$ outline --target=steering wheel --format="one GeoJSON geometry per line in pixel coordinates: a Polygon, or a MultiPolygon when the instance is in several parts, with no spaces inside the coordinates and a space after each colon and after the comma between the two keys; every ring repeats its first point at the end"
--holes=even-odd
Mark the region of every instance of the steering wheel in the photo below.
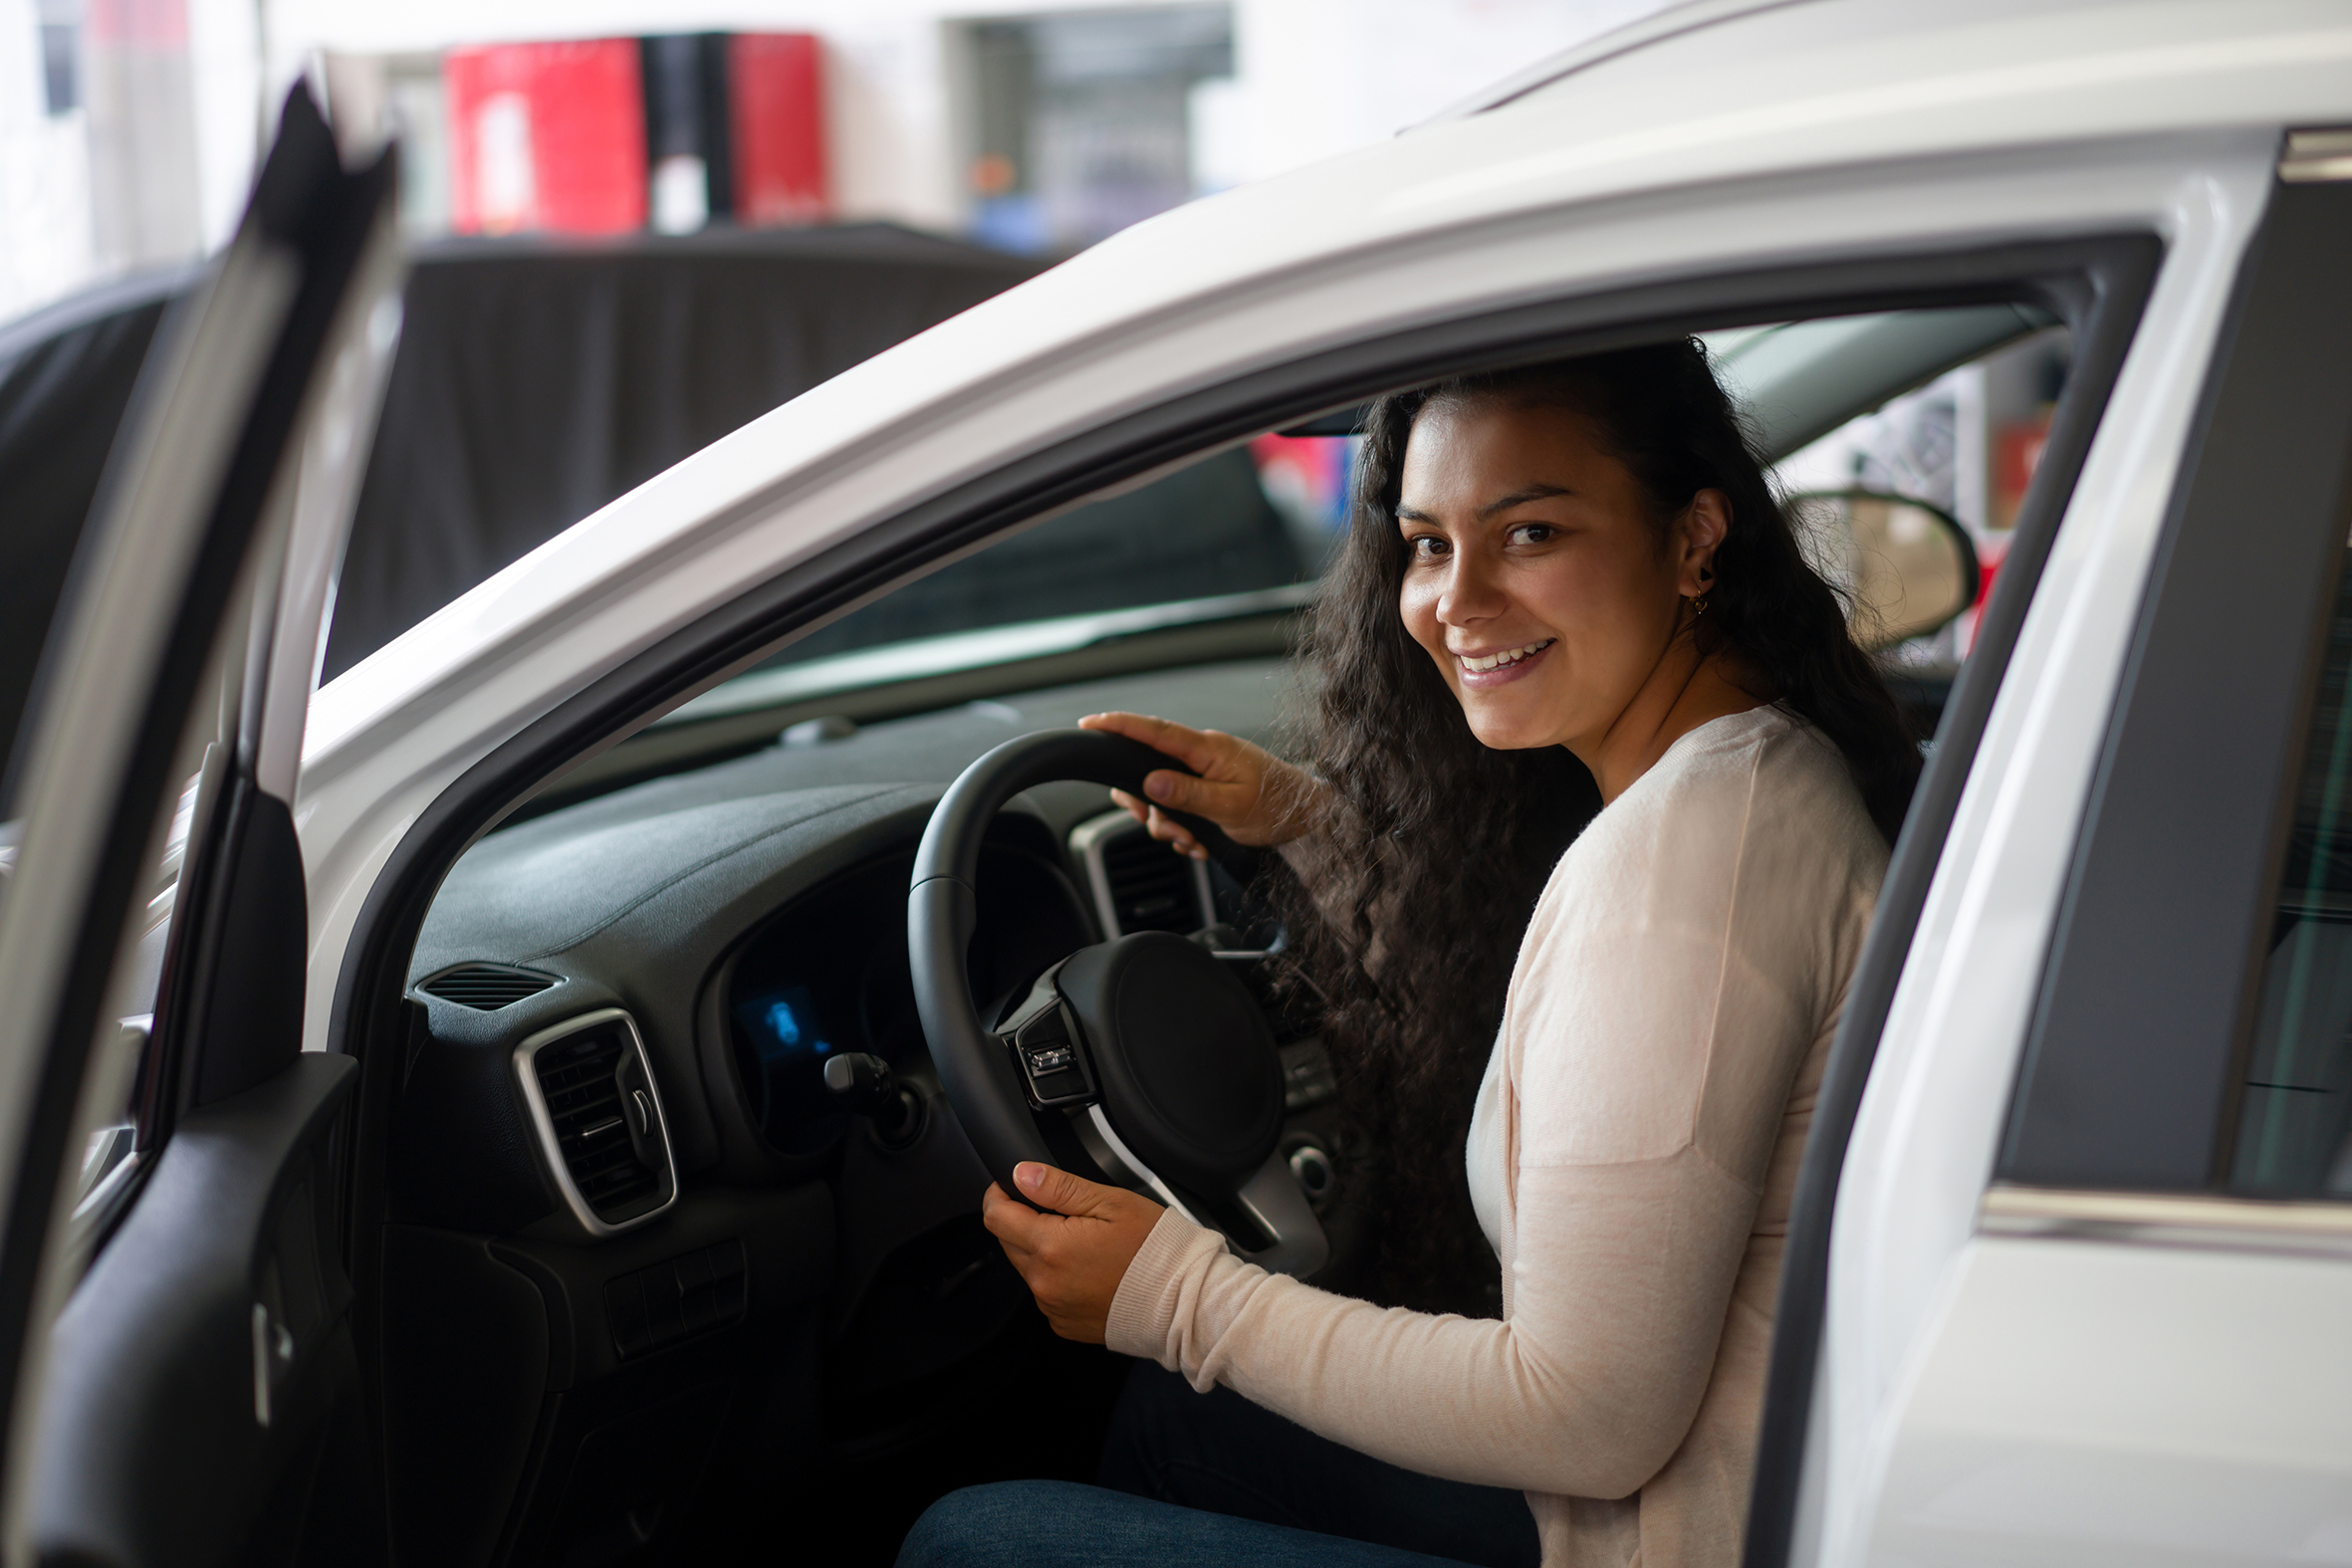
{"type": "MultiPolygon", "coordinates": [[[[1069,1168],[1081,1151],[1103,1181],[1147,1193],[1226,1236],[1235,1252],[1275,1272],[1309,1274],[1329,1255],[1321,1226],[1278,1147],[1285,1106],[1283,1075],[1272,1030],[1248,988],[1203,946],[1174,933],[1143,931],[1079,949],[1050,968],[995,1019],[983,1020],[971,995],[967,953],[977,922],[976,882],[983,836],[998,811],[1018,792],[1046,782],[1082,781],[1140,792],[1146,774],[1183,765],[1125,737],[1075,729],[1042,732],[1005,743],[969,766],[938,802],[917,851],[908,900],[909,955],[918,1012],[947,1098],[991,1176],[1011,1195],[1013,1168],[1025,1159],[1069,1168]]],[[[1211,824],[1185,819],[1206,843],[1223,837],[1211,824]]]]}

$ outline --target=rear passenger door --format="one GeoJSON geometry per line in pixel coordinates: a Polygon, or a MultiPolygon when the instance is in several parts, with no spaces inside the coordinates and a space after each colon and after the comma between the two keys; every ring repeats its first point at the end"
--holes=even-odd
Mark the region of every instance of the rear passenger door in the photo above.
{"type": "Polygon", "coordinates": [[[1903,1564],[2352,1563],[2352,183],[2291,139],[2261,227],[2244,261],[2134,635],[2057,920],[1992,1186],[1926,1354],[1909,1375],[1864,1557],[1903,1564]]]}

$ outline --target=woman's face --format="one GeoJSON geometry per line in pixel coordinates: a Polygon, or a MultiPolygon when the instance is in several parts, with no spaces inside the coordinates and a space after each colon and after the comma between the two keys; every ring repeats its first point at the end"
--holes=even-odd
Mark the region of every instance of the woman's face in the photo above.
{"type": "Polygon", "coordinates": [[[1562,744],[1589,762],[1664,659],[1684,618],[1682,600],[1706,589],[1701,575],[1729,520],[1721,493],[1705,490],[1662,537],[1631,471],[1600,448],[1588,419],[1574,410],[1483,400],[1426,406],[1409,432],[1397,519],[1409,553],[1401,589],[1402,620],[1453,689],[1479,742],[1505,751],[1562,744]]]}

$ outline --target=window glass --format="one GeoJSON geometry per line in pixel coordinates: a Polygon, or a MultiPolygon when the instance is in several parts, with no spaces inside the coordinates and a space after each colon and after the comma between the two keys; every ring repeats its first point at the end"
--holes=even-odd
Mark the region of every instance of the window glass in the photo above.
{"type": "Polygon", "coordinates": [[[1353,438],[1268,434],[1117,496],[1078,507],[921,578],[787,647],[768,666],[799,664],[849,651],[989,628],[1282,588],[1317,577],[1344,525],[1353,438]]]}
{"type": "Polygon", "coordinates": [[[2296,794],[2250,1050],[2246,1056],[2232,1174],[2234,1188],[2264,1196],[2352,1196],[2352,713],[2346,712],[2352,685],[2352,552],[2347,552],[2296,794]]]}
{"type": "MultiPolygon", "coordinates": [[[[646,731],[590,762],[513,820],[773,738],[852,768],[863,751],[830,744],[879,723],[1142,670],[1283,657],[1345,532],[1361,438],[1350,433],[1361,411],[1342,409],[1228,446],[1013,532],[778,648],[763,662],[655,720],[646,731]]],[[[2067,335],[2024,306],[1987,305],[1778,322],[1707,335],[1718,369],[1833,579],[1850,587],[1858,634],[1880,654],[1920,735],[1932,736],[2005,547],[2071,355],[2067,335]]]]}

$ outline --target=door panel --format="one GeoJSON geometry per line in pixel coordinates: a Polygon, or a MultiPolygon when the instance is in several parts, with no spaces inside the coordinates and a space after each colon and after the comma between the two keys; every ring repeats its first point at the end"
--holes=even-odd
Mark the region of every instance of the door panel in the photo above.
{"type": "Polygon", "coordinates": [[[2148,1568],[2152,1565],[2341,1563],[2352,1557],[2352,1358],[2313,1349],[2338,1346],[2352,1314],[2352,1261],[2341,1253],[2263,1255],[2180,1245],[2142,1246],[2044,1236],[1984,1238],[1971,1247],[1957,1285],[1950,1322],[1918,1376],[1883,1494],[1868,1560],[1940,1568],[1996,1562],[2020,1568],[2148,1568]]]}
{"type": "Polygon", "coordinates": [[[52,1369],[40,1435],[38,1543],[43,1554],[98,1563],[290,1563],[304,1539],[318,1546],[374,1493],[354,1475],[309,1476],[306,1465],[331,1448],[336,1422],[355,1415],[357,1383],[338,1210],[341,1127],[357,1073],[350,1057],[311,1054],[285,1065],[268,1081],[184,1113],[128,1215],[76,1290],[53,1330],[52,1369]],[[256,1555],[252,1538],[274,1500],[274,1556],[256,1555]],[[274,1499],[257,1476],[299,1478],[295,1496],[274,1499]],[[311,1520],[313,1495],[335,1493],[334,1518],[311,1520]]]}
{"type": "MultiPolygon", "coordinates": [[[[2344,1014],[2324,988],[2303,987],[2309,1024],[2286,1025],[2263,972],[2274,949],[2304,980],[2336,946],[2307,940],[2313,849],[2335,835],[2329,806],[2297,820],[2315,692],[2343,693],[2343,669],[2325,670],[2352,515],[2352,302],[2341,287],[2342,257],[2352,247],[2352,184],[2265,179],[2143,584],[2128,560],[2089,559],[2078,595],[2126,608],[2129,640],[2115,674],[2096,673],[2092,694],[2114,693],[2080,818],[2072,796],[2036,799],[2015,779],[2007,840],[2041,846],[2048,902],[1980,897],[1955,946],[2050,935],[2032,1007],[1992,1022],[1951,981],[1899,1076],[1874,1083],[1866,1137],[1846,1157],[1838,1227],[1841,1336],[1828,1365],[1846,1387],[1832,1408],[1847,1452],[1832,1456],[1823,1557],[1830,1561],[2160,1562],[2211,1565],[2352,1560],[2352,1389],[2343,1378],[2342,1322],[2352,1302],[2352,1204],[2248,1200],[2233,1195],[2232,1140],[2243,1105],[2259,1123],[2283,1073],[2296,1093],[2330,1092],[2250,1047],[2322,1041],[2344,1014]],[[1939,1249],[1925,1172],[1942,1156],[1940,1194],[1972,1196],[1971,1228],[1939,1249]],[[1991,1124],[1993,1069],[2010,1069],[2012,1042],[2023,1038],[2002,1139],[1972,1146],[1956,1130],[1991,1124]],[[1910,1295],[1919,1327],[1870,1345],[1893,1296],[1910,1295]],[[2281,863],[2300,839],[2304,873],[2281,888],[2281,863]]],[[[2028,691],[2043,704],[2099,669],[2079,654],[2028,691]]],[[[2320,1184],[2246,1183],[2270,1200],[2313,1197],[2320,1184]]]]}
{"type": "Polygon", "coordinates": [[[14,1150],[0,1115],[0,1173],[15,1180],[0,1257],[0,1349],[19,1382],[8,1463],[12,1548],[81,1563],[363,1562],[382,1553],[378,1484],[368,1453],[350,1318],[345,1186],[354,1062],[299,1052],[308,919],[301,858],[288,802],[331,568],[349,513],[349,484],[396,321],[382,301],[398,284],[392,156],[349,172],[306,91],[296,90],[230,252],[147,365],[38,679],[22,760],[23,850],[0,909],[0,990],[12,996],[0,1045],[46,1069],[14,1150]],[[96,1237],[66,1223],[64,1151],[124,1115],[119,1059],[84,1083],[93,1040],[154,923],[140,908],[194,756],[204,784],[187,790],[148,1035],[132,1105],[136,1149],[96,1237]]]}

